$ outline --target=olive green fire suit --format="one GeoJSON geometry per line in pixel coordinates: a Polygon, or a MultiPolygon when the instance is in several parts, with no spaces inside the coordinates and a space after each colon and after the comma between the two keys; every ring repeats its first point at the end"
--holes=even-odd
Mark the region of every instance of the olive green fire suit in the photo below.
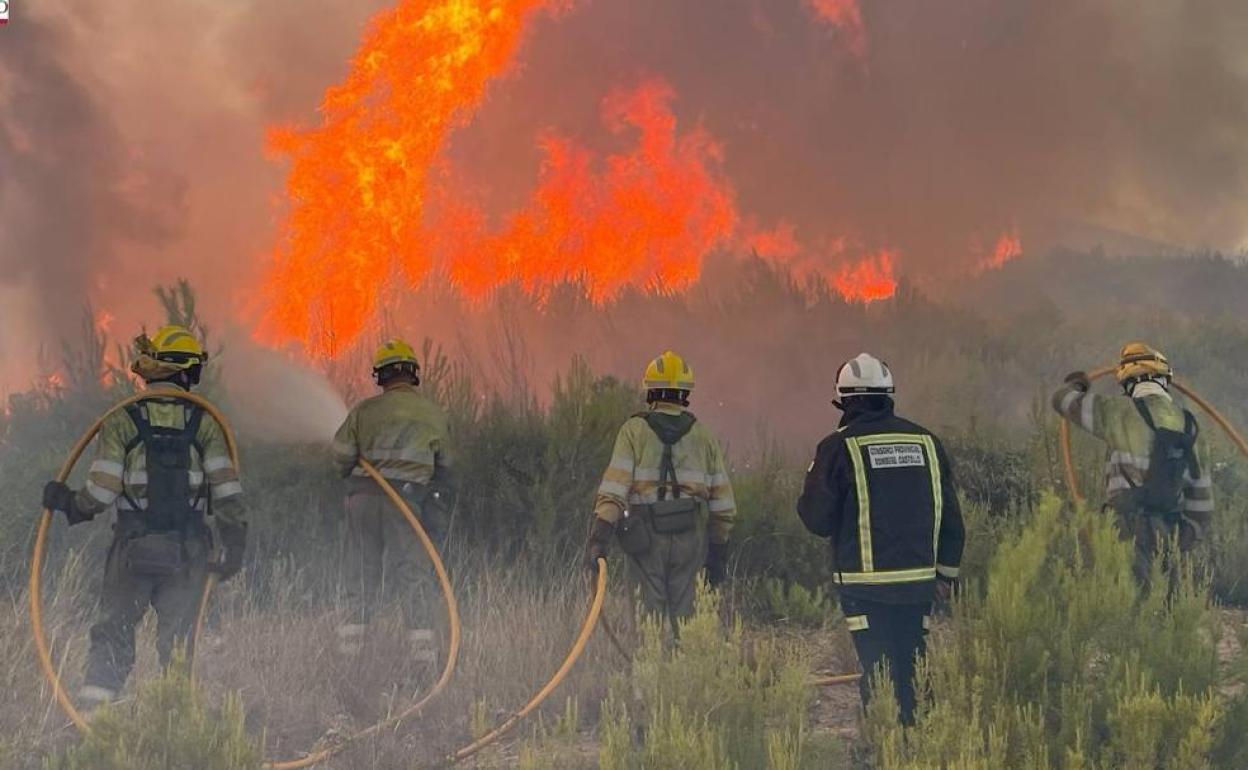
{"type": "MultiPolygon", "coordinates": [[[[212,537],[204,517],[210,510],[219,530],[246,531],[246,518],[238,472],[230,456],[222,427],[208,413],[202,416],[190,454],[189,487],[195,494],[190,506],[197,515],[173,531],[152,525],[158,512],[149,509],[147,456],[136,425],[129,413],[120,410],[105,421],[98,436],[96,454],[83,489],[76,494],[75,504],[80,511],[94,516],[115,505],[117,517],[107,559],[97,620],[91,629],[85,685],[118,692],[123,686],[135,660],[135,630],[150,605],[156,610],[158,621],[157,647],[162,665],[168,664],[174,647],[186,641],[194,622],[207,573],[212,537]],[[181,566],[170,574],[156,575],[136,568],[134,558],[148,537],[163,533],[181,543],[181,566]]],[[[141,401],[140,412],[153,427],[184,430],[194,407],[181,400],[141,401]]],[[[174,385],[153,383],[148,392],[176,389],[174,385]]]]}
{"type": "MultiPolygon", "coordinates": [[[[674,618],[686,617],[692,613],[697,574],[705,562],[708,540],[720,546],[728,542],[735,519],[735,503],[723,452],[709,430],[700,422],[695,422],[690,430],[672,446],[672,460],[681,496],[695,498],[701,503],[697,524],[693,530],[677,534],[659,534],[651,528],[650,546],[645,552],[628,555],[632,580],[640,586],[643,604],[649,612],[674,618]]],[[[659,498],[663,442],[642,416],[634,416],[625,422],[618,433],[610,463],[604,473],[595,502],[595,517],[617,527],[631,507],[654,504],[659,498]]],[[[651,411],[677,419],[685,410],[675,404],[659,403],[651,411]]]]}
{"type": "MultiPolygon", "coordinates": [[[[1136,511],[1129,502],[1131,491],[1143,485],[1149,468],[1153,442],[1153,433],[1130,398],[1123,396],[1105,396],[1083,391],[1077,384],[1067,384],[1053,393],[1052,406],[1067,420],[1107,443],[1106,486],[1108,506],[1116,512],[1122,534],[1134,540],[1137,553],[1134,568],[1137,577],[1143,579],[1147,576],[1153,556],[1169,536],[1177,534],[1181,550],[1188,551],[1207,536],[1214,508],[1212,481],[1204,463],[1200,444],[1196,447],[1198,462],[1196,472],[1188,471],[1184,479],[1183,506],[1176,523],[1136,511]]],[[[1185,414],[1159,384],[1142,383],[1132,393],[1143,401],[1158,428],[1184,431],[1185,414]]]]}
{"type": "Polygon", "coordinates": [[[346,532],[343,560],[343,588],[355,622],[340,627],[339,634],[360,635],[377,607],[386,602],[399,602],[410,629],[429,630],[439,590],[426,553],[402,516],[372,479],[358,466],[358,458],[366,458],[404,497],[436,543],[446,535],[448,513],[445,502],[449,496],[448,415],[409,384],[388,385],[384,392],[357,405],[349,414],[333,440],[334,463],[340,475],[347,477],[346,532]]]}

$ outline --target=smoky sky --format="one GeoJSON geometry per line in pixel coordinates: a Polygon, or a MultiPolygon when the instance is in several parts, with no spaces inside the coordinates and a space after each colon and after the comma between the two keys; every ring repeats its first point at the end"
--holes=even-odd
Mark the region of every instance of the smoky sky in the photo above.
{"type": "Polygon", "coordinates": [[[856,60],[830,27],[815,20],[803,0],[635,0],[626,3],[594,0],[540,24],[524,55],[524,67],[495,97],[456,146],[461,157],[484,173],[516,167],[517,182],[532,165],[531,135],[545,124],[594,133],[597,107],[607,85],[647,75],[666,77],[679,95],[677,111],[685,121],[700,121],[723,142],[728,174],[737,189],[741,213],[765,224],[787,218],[797,224],[799,239],[846,235],[899,250],[910,269],[932,272],[967,263],[971,246],[1015,225],[1036,244],[1054,238],[1052,222],[1085,222],[1183,246],[1236,247],[1244,241],[1248,100],[1248,57],[1240,41],[1248,27],[1248,4],[1237,2],[1088,2],[1084,0],[964,0],[936,3],[919,0],[863,0],[862,11],[869,42],[865,59],[856,60]]]}
{"type": "Polygon", "coordinates": [[[115,266],[121,242],[159,242],[175,235],[178,189],[131,156],[107,106],[89,82],[81,78],[61,59],[69,35],[38,18],[25,20],[20,34],[5,34],[0,44],[0,218],[4,242],[0,250],[0,285],[33,293],[38,299],[28,304],[36,317],[24,320],[42,332],[44,345],[72,335],[81,325],[81,308],[95,282],[115,266]]]}
{"type": "MultiPolygon", "coordinates": [[[[512,71],[494,83],[477,116],[453,138],[447,154],[491,213],[502,216],[523,206],[538,175],[542,133],[553,130],[605,153],[632,142],[602,125],[601,102],[610,91],[658,76],[673,85],[680,123],[702,125],[719,141],[741,219],[766,227],[788,220],[807,246],[839,237],[897,250],[903,273],[938,278],[961,275],[980,247],[1008,228],[1019,227],[1027,251],[1061,239],[1060,222],[1074,222],[1184,247],[1237,248],[1245,239],[1248,79],[1248,4],[1228,0],[1135,2],[1126,0],[862,0],[867,52],[859,59],[804,0],[580,0],[536,17],[512,71]]],[[[19,5],[0,38],[0,283],[35,295],[0,312],[0,381],[10,375],[32,340],[49,347],[77,328],[78,309],[87,300],[115,315],[119,338],[157,313],[150,286],[185,275],[194,281],[211,316],[247,325],[249,293],[272,250],[283,203],[283,165],[265,153],[264,130],[276,122],[312,122],[325,89],[342,77],[368,18],[386,3],[278,0],[118,2],[87,5],[70,0],[19,5]]]]}

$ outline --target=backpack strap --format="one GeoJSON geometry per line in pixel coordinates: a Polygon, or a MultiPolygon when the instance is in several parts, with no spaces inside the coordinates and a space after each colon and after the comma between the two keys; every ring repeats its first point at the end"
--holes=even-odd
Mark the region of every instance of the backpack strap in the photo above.
{"type": "MultiPolygon", "coordinates": [[[[133,451],[145,443],[146,439],[152,435],[151,425],[147,418],[141,402],[136,402],[125,407],[125,411],[131,419],[136,428],[136,434],[126,445],[123,452],[123,465],[133,451]]],[[[123,477],[122,495],[129,504],[132,511],[138,512],[142,510],[136,501],[130,493],[129,487],[125,482],[123,477]]]]}
{"type": "Polygon", "coordinates": [[[675,426],[664,425],[660,421],[660,415],[652,411],[635,415],[643,419],[660,440],[664,447],[660,467],[658,500],[666,500],[669,494],[673,500],[681,496],[673,458],[673,446],[686,436],[696,423],[696,418],[689,412],[682,413],[683,421],[675,426]]]}
{"type": "MultiPolygon", "coordinates": [[[[191,437],[191,446],[199,456],[202,476],[201,482],[193,506],[197,507],[204,498],[209,486],[206,469],[203,468],[204,450],[198,437],[205,413],[204,409],[197,404],[188,403],[189,414],[183,431],[191,437]]],[[[209,507],[212,499],[208,497],[209,507]]]]}
{"type": "Polygon", "coordinates": [[[1152,432],[1155,433],[1157,429],[1155,423],[1150,411],[1142,398],[1138,399],[1133,398],[1132,401],[1135,406],[1137,411],[1152,432]]]}

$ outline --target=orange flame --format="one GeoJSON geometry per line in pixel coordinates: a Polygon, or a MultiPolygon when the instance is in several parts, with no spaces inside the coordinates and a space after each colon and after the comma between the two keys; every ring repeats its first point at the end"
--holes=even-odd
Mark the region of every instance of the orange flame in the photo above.
{"type": "Polygon", "coordinates": [[[868,37],[858,0],[806,0],[809,6],[819,20],[835,29],[843,39],[846,47],[855,58],[860,60],[865,58],[868,50],[868,37]]]}
{"type": "Polygon", "coordinates": [[[866,303],[889,298],[895,295],[898,285],[894,270],[895,253],[886,249],[875,255],[867,257],[855,263],[843,265],[837,273],[832,276],[832,284],[845,300],[866,303]]]}
{"type": "Polygon", "coordinates": [[[502,284],[517,282],[535,296],[555,284],[580,280],[595,303],[613,298],[627,285],[668,292],[686,288],[700,276],[703,256],[732,235],[737,220],[731,187],[719,171],[720,148],[700,126],[679,134],[670,103],[675,96],[667,84],[654,78],[631,90],[616,91],[603,102],[604,121],[613,132],[638,131],[637,145],[630,153],[612,155],[598,163],[590,151],[552,133],[543,139],[544,162],[539,183],[528,205],[508,218],[502,230],[489,235],[464,233],[485,219],[461,204],[455,207],[454,222],[462,230],[450,240],[457,245],[445,258],[453,284],[471,298],[481,298],[502,284]]]}
{"type": "MultiPolygon", "coordinates": [[[[722,170],[722,148],[700,125],[680,126],[671,108],[676,94],[658,77],[607,95],[602,110],[605,126],[617,135],[636,135],[630,150],[602,157],[569,138],[550,132],[539,141],[545,159],[529,202],[491,227],[486,213],[445,181],[453,175],[442,153],[451,134],[473,117],[489,82],[511,65],[528,21],[539,10],[563,7],[564,0],[400,0],[398,7],[375,17],[344,81],[327,92],[318,127],[272,129],[270,148],[292,162],[286,186],[289,204],[262,293],[263,313],[257,335],[267,343],[300,342],[312,355],[333,356],[360,337],[395,290],[422,287],[433,275],[442,276],[466,298],[480,300],[506,284],[517,284],[540,301],[554,285],[579,281],[593,302],[607,302],[628,287],[665,292],[683,291],[699,278],[705,256],[719,246],[740,243],[734,189],[722,170]]],[[[796,241],[792,225],[782,224],[772,233],[758,233],[744,240],[774,260],[818,274],[849,300],[867,302],[893,294],[893,254],[886,251],[831,273],[796,241]]]]}
{"type": "Polygon", "coordinates": [[[380,12],[373,20],[345,80],[328,91],[321,108],[321,125],[308,129],[288,127],[270,131],[270,149],[292,161],[286,187],[290,203],[263,292],[265,312],[258,332],[269,341],[301,340],[311,350],[327,354],[358,336],[381,302],[383,290],[400,264],[410,280],[419,280],[428,268],[419,236],[430,169],[450,133],[470,118],[484,96],[486,84],[510,65],[529,17],[539,8],[555,6],[555,0],[401,0],[396,8],[380,12]]]}
{"type": "Polygon", "coordinates": [[[999,269],[1008,262],[1022,255],[1022,242],[1017,230],[1011,230],[1000,235],[991,253],[984,256],[978,264],[978,272],[999,269]]]}

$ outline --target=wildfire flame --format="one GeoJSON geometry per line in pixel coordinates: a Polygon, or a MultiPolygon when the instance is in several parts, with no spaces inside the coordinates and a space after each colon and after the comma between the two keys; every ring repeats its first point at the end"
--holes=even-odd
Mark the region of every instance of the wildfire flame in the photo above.
{"type": "Polygon", "coordinates": [[[865,59],[868,49],[868,37],[858,0],[806,0],[809,6],[819,20],[835,29],[843,38],[845,46],[854,57],[860,60],[865,59]]]}
{"type": "Polygon", "coordinates": [[[480,230],[484,217],[462,204],[456,207],[454,248],[444,257],[453,283],[471,298],[481,298],[500,285],[517,282],[536,296],[554,284],[580,280],[595,302],[607,301],[629,285],[670,292],[686,288],[700,276],[703,256],[732,236],[737,220],[731,187],[720,171],[721,149],[700,126],[680,134],[670,104],[675,94],[665,82],[654,78],[633,89],[614,92],[603,103],[603,118],[613,133],[635,130],[640,137],[630,153],[613,155],[598,164],[592,152],[552,133],[540,142],[545,158],[539,183],[528,205],[508,218],[502,230],[488,234],[480,230]]]}
{"type": "Polygon", "coordinates": [[[992,251],[981,259],[978,265],[979,272],[1001,268],[1008,262],[1022,255],[1022,241],[1016,229],[1000,234],[992,251]]]}
{"type": "Polygon", "coordinates": [[[401,0],[395,8],[380,12],[373,20],[343,82],[329,89],[321,106],[321,125],[308,129],[286,127],[270,131],[270,149],[291,159],[286,189],[290,204],[263,293],[265,312],[258,333],[270,341],[300,340],[313,351],[332,353],[336,346],[356,338],[374,314],[397,266],[411,281],[420,281],[428,267],[420,235],[426,199],[426,183],[439,153],[453,129],[470,119],[483,97],[487,83],[510,65],[528,20],[537,9],[555,7],[555,0],[401,0]]]}
{"type": "MultiPolygon", "coordinates": [[[[447,180],[455,176],[442,152],[451,134],[475,115],[489,82],[511,66],[528,21],[539,11],[563,8],[557,0],[401,0],[396,8],[375,16],[343,82],[326,92],[320,124],[310,128],[282,127],[270,131],[270,149],[291,162],[286,187],[289,202],[260,301],[264,312],[256,334],[269,343],[299,342],[313,355],[332,356],[356,340],[385,304],[388,292],[420,287],[436,274],[467,298],[480,301],[505,284],[518,284],[538,300],[554,285],[579,281],[594,302],[607,302],[628,286],[663,292],[682,291],[699,278],[705,256],[717,247],[741,244],[734,189],[722,170],[722,148],[701,125],[680,126],[671,108],[676,94],[662,78],[649,78],[635,87],[613,91],[603,100],[602,119],[613,134],[637,137],[631,150],[602,157],[570,138],[549,130],[538,142],[544,157],[537,184],[526,204],[492,225],[483,209],[447,180]]],[[[857,258],[836,252],[832,271],[813,259],[828,255],[801,248],[783,224],[771,241],[758,241],[760,255],[816,271],[848,300],[868,302],[894,293],[893,251],[857,258]]],[[[846,23],[862,26],[856,9],[846,23]]]]}

